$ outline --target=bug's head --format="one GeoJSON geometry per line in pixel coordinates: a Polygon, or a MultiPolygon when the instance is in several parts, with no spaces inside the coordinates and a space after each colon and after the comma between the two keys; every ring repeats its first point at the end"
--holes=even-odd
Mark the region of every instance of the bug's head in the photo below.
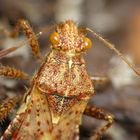
{"type": "Polygon", "coordinates": [[[52,43],[52,48],[55,49],[66,51],[75,52],[80,53],[78,52],[83,52],[89,48],[91,47],[92,43],[90,39],[85,36],[85,34],[80,31],[76,25],[72,20],[68,20],[64,22],[61,22],[61,23],[57,25],[56,30],[50,37],[51,45],[52,43]]]}

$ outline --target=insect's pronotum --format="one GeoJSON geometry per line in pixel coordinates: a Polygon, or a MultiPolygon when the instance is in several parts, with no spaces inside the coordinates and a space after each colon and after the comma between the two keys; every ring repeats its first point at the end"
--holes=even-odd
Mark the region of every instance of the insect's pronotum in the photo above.
{"type": "MultiPolygon", "coordinates": [[[[31,81],[31,85],[24,97],[22,104],[15,117],[1,138],[1,140],[79,140],[79,126],[81,123],[81,118],[83,114],[87,115],[103,120],[107,121],[107,124],[100,129],[95,133],[91,135],[90,140],[98,139],[113,123],[113,118],[111,114],[107,113],[103,110],[94,106],[87,105],[88,100],[93,96],[94,92],[94,88],[92,80],[102,80],[101,78],[91,77],[87,74],[85,63],[84,59],[82,55],[87,49],[91,47],[91,43],[90,39],[85,36],[85,32],[90,32],[97,38],[104,43],[111,49],[117,53],[129,66],[132,69],[140,76],[140,72],[133,66],[134,65],[129,63],[125,57],[111,44],[105,40],[93,31],[88,28],[78,28],[75,23],[71,20],[66,20],[68,21],[62,22],[55,26],[55,32],[50,36],[51,46],[52,50],[49,55],[44,58],[42,63],[38,71],[34,75],[31,81]]],[[[20,28],[24,29],[25,34],[32,49],[32,54],[38,59],[42,59],[37,39],[37,37],[30,26],[27,21],[23,20],[19,20],[15,29],[12,33],[6,33],[10,36],[16,36],[20,28]]],[[[28,75],[18,70],[9,67],[1,66],[0,69],[0,75],[3,75],[7,77],[14,78],[29,79],[28,75]]],[[[3,103],[0,107],[0,119],[4,118],[12,108],[17,100],[17,98],[13,98],[3,103]]],[[[0,57],[1,57],[15,50],[20,47],[17,46],[0,52],[0,57]]],[[[43,33],[44,29],[39,35],[43,33]]]]}

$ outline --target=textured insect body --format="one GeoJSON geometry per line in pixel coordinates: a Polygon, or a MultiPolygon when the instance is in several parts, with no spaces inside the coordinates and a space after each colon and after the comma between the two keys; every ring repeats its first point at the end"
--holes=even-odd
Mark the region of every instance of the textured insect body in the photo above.
{"type": "Polygon", "coordinates": [[[70,57],[65,54],[65,53],[54,50],[53,50],[51,54],[49,56],[47,60],[47,63],[44,64],[40,73],[38,73],[38,76],[36,80],[36,84],[38,88],[42,93],[46,93],[48,97],[48,102],[54,117],[52,120],[54,123],[57,119],[57,123],[61,117],[62,113],[63,114],[75,104],[81,100],[87,101],[92,95],[93,94],[93,90],[92,83],[89,78],[85,69],[85,66],[84,61],[80,55],[71,57],[72,63],[71,69],[69,69],[69,64],[67,60],[70,57]]]}
{"type": "Polygon", "coordinates": [[[1,139],[2,140],[64,140],[78,140],[79,136],[79,126],[81,123],[81,117],[84,111],[88,101],[91,96],[93,96],[94,91],[93,88],[93,84],[90,79],[86,71],[85,62],[82,56],[82,52],[83,52],[91,45],[89,40],[78,30],[74,22],[69,20],[63,23],[58,24],[56,31],[52,34],[50,38],[52,45],[51,47],[52,49],[51,53],[46,57],[43,63],[38,71],[34,76],[31,87],[28,91],[24,98],[23,103],[18,112],[15,118],[11,123],[1,139]]]}
{"type": "MultiPolygon", "coordinates": [[[[90,32],[110,49],[114,51],[136,74],[140,76],[140,71],[131,63],[110,43],[96,33],[92,30],[88,28],[78,28],[74,22],[70,20],[57,24],[56,30],[50,37],[52,51],[44,60],[38,71],[34,75],[31,82],[31,85],[26,94],[23,100],[23,102],[14,119],[6,130],[0,140],[79,140],[79,126],[81,123],[81,119],[83,114],[102,120],[107,121],[107,123],[101,128],[90,136],[90,140],[95,140],[99,139],[108,128],[112,125],[113,121],[113,116],[109,113],[107,113],[102,109],[95,106],[87,105],[87,103],[90,98],[94,94],[93,81],[98,81],[96,82],[105,81],[109,81],[104,77],[96,77],[98,76],[89,77],[87,73],[84,59],[82,55],[87,49],[91,47],[91,40],[85,37],[84,33],[90,32]]],[[[45,29],[36,36],[31,27],[26,20],[19,20],[15,29],[14,32],[9,34],[9,36],[17,35],[19,28],[23,29],[30,45],[33,54],[37,59],[41,59],[41,55],[37,38],[39,34],[39,36],[46,31],[45,29]]],[[[11,78],[29,79],[29,76],[25,73],[14,68],[2,66],[0,68],[0,75],[2,75],[11,78]]],[[[11,99],[0,106],[0,119],[5,118],[8,113],[18,100],[11,99]]],[[[22,46],[16,46],[0,51],[0,58],[12,52],[21,47],[22,46]]],[[[20,43],[24,45],[26,43],[20,43]]]]}

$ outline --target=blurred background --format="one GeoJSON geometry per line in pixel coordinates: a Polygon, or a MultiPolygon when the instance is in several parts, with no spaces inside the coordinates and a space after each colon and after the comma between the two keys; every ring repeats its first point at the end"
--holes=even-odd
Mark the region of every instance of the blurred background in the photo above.
{"type": "MultiPolygon", "coordinates": [[[[35,32],[39,32],[41,28],[49,25],[53,25],[61,21],[68,19],[74,20],[78,26],[89,27],[117,46],[115,47],[120,50],[132,63],[136,64],[136,67],[140,69],[140,0],[66,0],[19,0],[21,1],[13,0],[0,0],[0,29],[4,28],[8,30],[12,30],[17,20],[22,18],[27,19],[32,26],[35,32]]],[[[85,57],[87,64],[87,69],[90,76],[97,75],[107,76],[109,79],[109,83],[105,84],[95,84],[95,96],[91,99],[89,103],[103,108],[115,116],[115,122],[111,128],[107,131],[101,139],[104,140],[140,140],[140,77],[136,76],[134,72],[117,56],[103,44],[96,39],[92,35],[88,35],[93,42],[93,47],[86,53],[85,57]]],[[[33,57],[30,48],[26,46],[1,59],[0,64],[12,66],[25,71],[31,75],[36,71],[39,65],[33,57]]],[[[23,95],[28,87],[30,83],[20,80],[11,80],[1,77],[0,80],[0,102],[1,102],[8,97],[12,97],[16,95],[23,95]]],[[[90,117],[84,116],[82,125],[80,129],[80,140],[87,140],[91,132],[93,133],[95,129],[105,124],[104,121],[99,121],[90,117]]],[[[25,36],[21,33],[17,39],[12,39],[0,34],[0,50],[16,45],[25,40],[25,36]]],[[[43,55],[48,54],[50,50],[49,45],[49,39],[50,31],[39,38],[40,47],[43,55]]],[[[9,115],[7,118],[0,123],[0,136],[4,132],[12,118],[13,118],[18,107],[18,105],[9,115]]]]}

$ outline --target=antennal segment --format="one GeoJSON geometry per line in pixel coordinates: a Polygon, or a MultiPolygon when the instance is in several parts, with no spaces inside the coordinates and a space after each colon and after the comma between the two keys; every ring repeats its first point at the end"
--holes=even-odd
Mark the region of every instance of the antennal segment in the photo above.
{"type": "Polygon", "coordinates": [[[136,67],[134,64],[130,63],[126,57],[124,56],[123,55],[120,51],[116,49],[114,44],[112,44],[108,41],[102,37],[94,31],[88,28],[81,28],[80,30],[84,32],[88,32],[87,31],[93,34],[95,37],[96,38],[98,39],[106,45],[106,47],[107,47],[116,53],[129,67],[139,76],[140,76],[140,72],[136,67]]]}
{"type": "MultiPolygon", "coordinates": [[[[0,58],[1,58],[11,53],[24,46],[29,43],[30,43],[33,38],[33,37],[29,38],[24,41],[21,41],[19,44],[6,49],[0,51],[0,58]]],[[[41,31],[36,34],[35,35],[36,39],[37,39],[42,35],[50,30],[56,26],[57,25],[51,25],[53,26],[48,26],[41,29],[41,31]]]]}

